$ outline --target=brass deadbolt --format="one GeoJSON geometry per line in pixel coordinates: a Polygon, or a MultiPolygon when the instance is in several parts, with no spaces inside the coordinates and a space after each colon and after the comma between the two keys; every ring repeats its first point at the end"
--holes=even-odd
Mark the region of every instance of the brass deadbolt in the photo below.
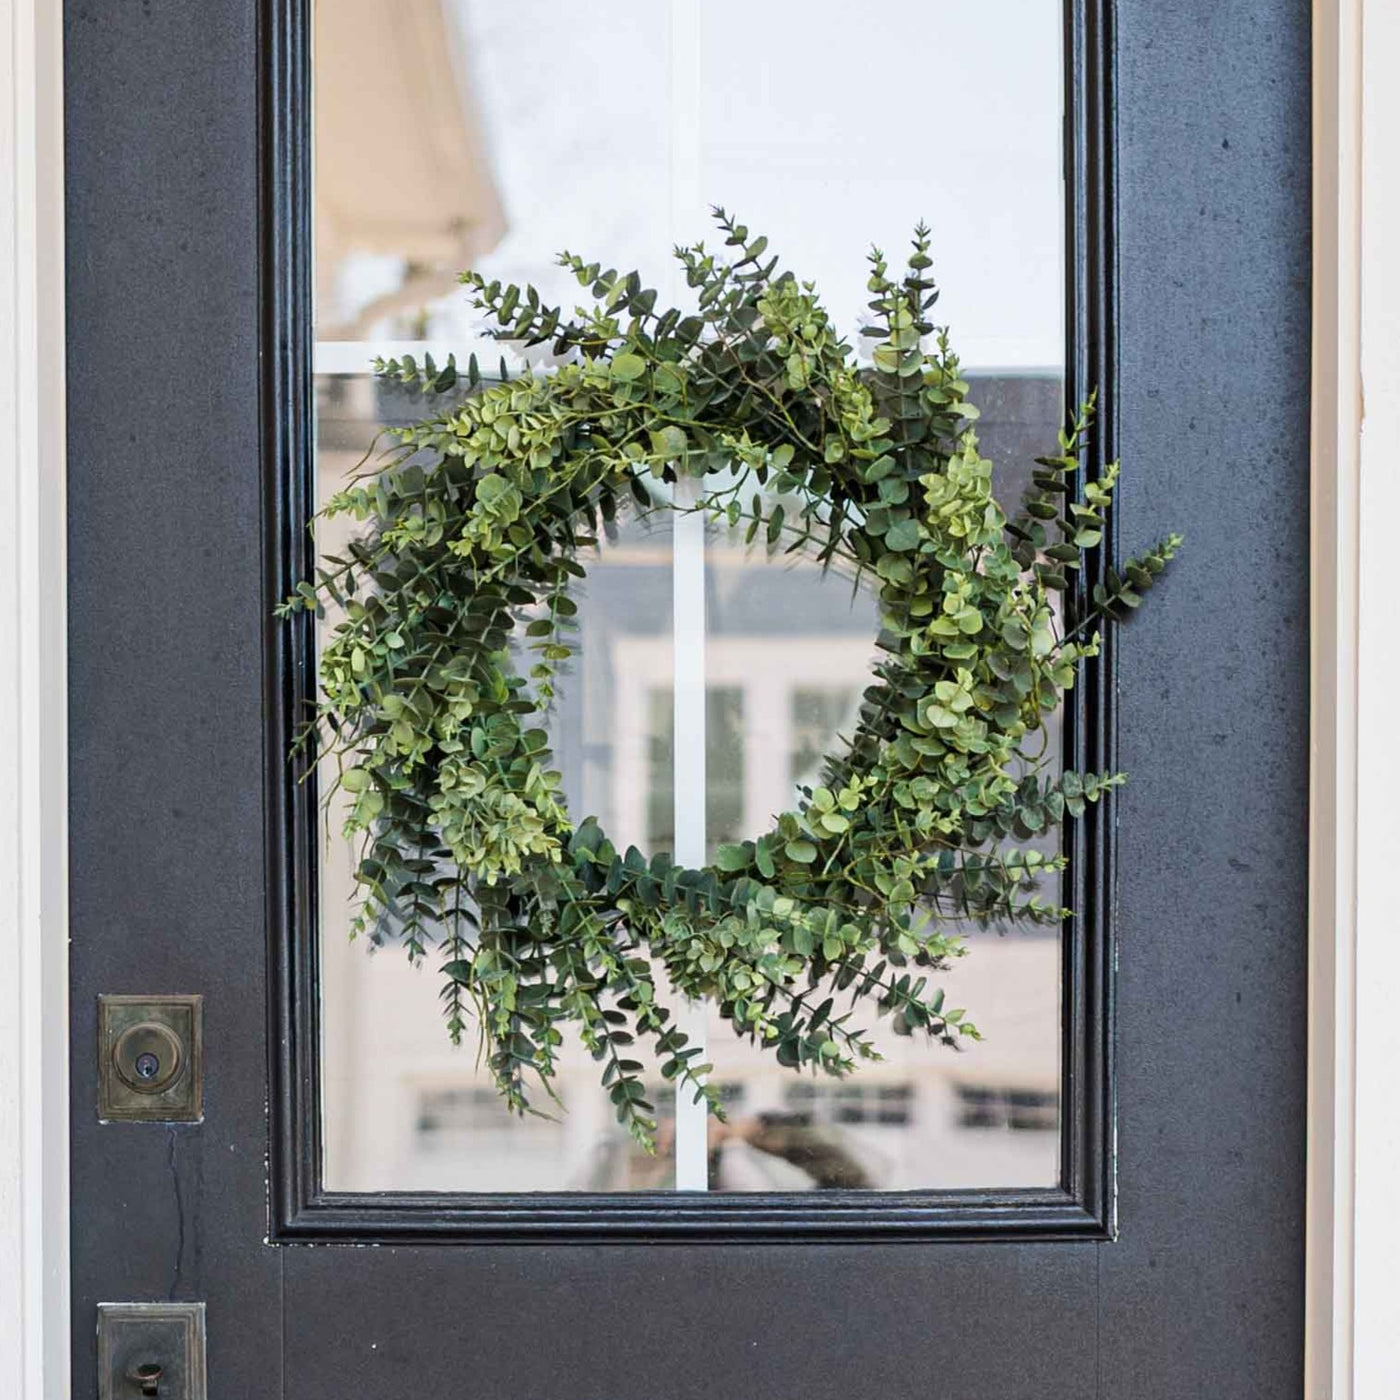
{"type": "Polygon", "coordinates": [[[202,998],[198,996],[168,996],[154,997],[105,995],[98,998],[98,1063],[99,1117],[104,1121],[196,1122],[202,1117],[202,998]]]}

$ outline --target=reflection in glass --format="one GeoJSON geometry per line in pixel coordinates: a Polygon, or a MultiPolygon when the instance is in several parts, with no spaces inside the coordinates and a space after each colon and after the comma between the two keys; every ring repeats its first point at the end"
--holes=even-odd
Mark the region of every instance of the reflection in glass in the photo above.
{"type": "MultiPolygon", "coordinates": [[[[710,1188],[725,1191],[1053,1184],[1058,1175],[1059,985],[1060,939],[1052,932],[1018,929],[969,933],[970,953],[939,978],[951,1005],[968,1007],[986,1039],[955,1053],[895,1034],[864,1005],[858,1017],[885,1057],[847,1081],[797,1076],[736,1036],[716,1012],[709,1016],[708,1052],[719,1076],[745,1085],[745,1097],[727,1123],[711,1127],[710,1188]]],[[[879,609],[871,592],[799,555],[767,559],[762,548],[745,548],[740,533],[715,529],[707,547],[707,675],[710,684],[737,687],[744,724],[739,730],[710,727],[707,750],[711,772],[742,772],[746,836],[767,828],[775,814],[793,804],[799,787],[817,782],[824,756],[838,751],[852,730],[875,651],[879,609]]],[[[980,424],[984,451],[1000,464],[996,485],[1003,500],[1015,500],[1033,459],[1053,437],[1060,415],[1060,385],[1057,377],[983,377],[971,391],[990,416],[980,424]]],[[[1058,723],[1047,739],[1051,754],[1059,753],[1058,723]]]]}
{"type": "MultiPolygon", "coordinates": [[[[552,261],[562,247],[642,271],[667,299],[685,296],[664,254],[672,244],[707,237],[710,200],[730,206],[803,277],[813,279],[853,344],[865,309],[861,258],[872,240],[896,255],[918,218],[934,224],[943,293],[938,307],[971,374],[984,453],[997,462],[1000,496],[1010,502],[1062,420],[1059,0],[989,0],[976,8],[898,0],[867,7],[813,0],[797,26],[779,0],[540,0],[510,7],[485,0],[320,0],[316,7],[316,182],[318,485],[324,499],[361,460],[377,428],[422,411],[366,375],[374,355],[426,348],[496,362],[453,278],[467,264],[573,305],[579,293],[552,261]],[[927,129],[931,90],[940,111],[961,113],[958,162],[911,161],[909,140],[878,137],[927,129]],[[929,84],[892,89],[880,81],[888,57],[922,33],[930,36],[929,84]],[[781,54],[754,81],[753,53],[781,54]]],[[[885,1060],[846,1082],[800,1078],[736,1039],[711,1012],[708,1050],[730,1119],[709,1129],[709,1186],[725,1191],[1050,1185],[1059,1173],[1060,940],[1053,932],[973,931],[970,952],[944,979],[950,1001],[971,1008],[987,1039],[958,1053],[875,1030],[885,1060]]],[[[511,1119],[467,1047],[454,1052],[441,1023],[434,966],[410,968],[400,948],[367,952],[347,941],[350,855],[329,812],[320,874],[325,1184],[337,1190],[616,1191],[671,1187],[674,1102],[656,1077],[663,1150],[647,1159],[617,1129],[588,1055],[571,1048],[550,1118],[511,1119]]],[[[704,556],[706,848],[764,831],[850,730],[865,686],[877,623],[873,599],[801,558],[766,561],[712,529],[704,556]]],[[[665,518],[630,524],[592,560],[580,596],[580,651],[561,687],[550,730],[572,813],[597,815],[619,847],[673,848],[676,753],[695,737],[675,733],[671,532],[665,518]]],[[[319,546],[334,549],[339,522],[320,530],[319,546]]]]}
{"type": "MultiPolygon", "coordinates": [[[[614,1121],[594,1061],[576,1044],[564,1047],[559,1104],[540,1103],[550,1117],[515,1118],[504,1111],[487,1075],[475,1065],[475,1045],[452,1048],[443,1028],[433,954],[424,966],[411,967],[402,948],[367,949],[349,940],[352,849],[339,835],[340,819],[329,811],[321,859],[321,950],[324,1177],[327,1188],[489,1191],[661,1189],[673,1184],[672,1158],[663,1150],[653,1158],[639,1151],[614,1121]]],[[[624,524],[615,543],[605,544],[588,563],[588,577],[578,585],[577,653],[563,677],[548,729],[573,812],[597,814],[620,843],[646,845],[650,773],[672,768],[672,734],[648,730],[644,695],[628,688],[619,672],[637,654],[664,673],[670,672],[670,525],[665,514],[624,524]]],[[[421,411],[421,403],[364,376],[318,377],[318,493],[323,501],[354,471],[376,431],[421,411]]],[[[317,546],[334,552],[352,525],[341,518],[320,523],[317,546]]],[[[651,1097],[663,1126],[674,1111],[673,1095],[656,1071],[651,1097]]]]}

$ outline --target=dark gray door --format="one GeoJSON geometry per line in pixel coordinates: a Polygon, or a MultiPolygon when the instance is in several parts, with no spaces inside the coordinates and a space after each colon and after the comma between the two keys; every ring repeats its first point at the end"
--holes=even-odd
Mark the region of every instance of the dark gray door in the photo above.
{"type": "MultiPolygon", "coordinates": [[[[1043,1188],[753,1194],[679,1201],[674,1193],[496,1195],[338,1187],[324,1177],[313,831],[280,757],[290,710],[305,692],[308,639],[269,623],[271,607],[301,567],[311,459],[309,15],[303,2],[105,5],[66,0],[67,84],[74,1297],[74,1395],[96,1394],[95,1306],[101,1301],[207,1301],[210,1386],[227,1396],[731,1396],[1278,1397],[1301,1392],[1306,932],[1309,11],[1281,0],[1177,5],[1069,0],[1065,32],[1069,390],[1102,392],[1100,457],[1124,457],[1118,548],[1128,553],[1173,527],[1189,541],[1181,566],[1082,689],[1067,742],[1133,776],[1105,818],[1070,832],[1076,922],[1064,940],[1058,1167],[1043,1188]],[[202,1122],[98,1122],[97,996],[199,992],[206,1025],[202,1122]]],[[[833,81],[856,80],[833,54],[833,81]]]]}

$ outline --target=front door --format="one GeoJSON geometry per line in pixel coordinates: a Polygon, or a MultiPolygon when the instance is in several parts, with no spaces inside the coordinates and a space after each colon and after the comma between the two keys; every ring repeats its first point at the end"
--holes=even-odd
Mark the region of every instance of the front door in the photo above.
{"type": "MultiPolygon", "coordinates": [[[[112,6],[67,0],[74,1395],[100,1393],[99,1303],[206,1303],[209,1392],[225,1396],[744,1397],[1280,1397],[1301,1390],[1306,932],[1309,13],[1282,0],[1162,7],[1147,0],[845,5],[312,0],[112,6]],[[307,526],[386,428],[424,414],[424,398],[371,375],[375,357],[497,365],[454,273],[557,287],[562,247],[684,298],[670,247],[710,236],[708,202],[728,207],[820,292],[841,330],[858,341],[870,242],[897,258],[919,218],[933,224],[934,274],[1001,493],[1013,497],[1076,401],[1099,394],[1088,467],[1124,460],[1113,549],[1126,557],[1172,529],[1187,537],[1179,562],[1047,726],[1057,762],[1129,773],[1128,785],[1035,847],[1065,856],[1063,923],[971,930],[945,993],[983,1032],[952,1047],[874,1030],[880,1060],[843,1079],[799,1074],[745,1044],[704,1004],[681,1010],[726,1113],[713,1123],[647,1059],[634,1072],[657,1124],[652,1152],[623,1130],[590,1056],[565,1046],[545,1116],[509,1115],[473,1049],[447,1036],[433,928],[352,941],[353,857],[303,760],[287,760],[333,618],[276,618],[273,608],[346,536],[341,521],[307,526]],[[175,1034],[142,1029],[155,997],[175,1034]]],[[[789,806],[857,716],[878,622],[867,595],[794,555],[768,559],[723,524],[663,511],[624,524],[591,558],[549,735],[571,809],[598,815],[615,841],[700,866],[789,806]]],[[[101,1394],[172,1394],[179,1366],[101,1394]]]]}

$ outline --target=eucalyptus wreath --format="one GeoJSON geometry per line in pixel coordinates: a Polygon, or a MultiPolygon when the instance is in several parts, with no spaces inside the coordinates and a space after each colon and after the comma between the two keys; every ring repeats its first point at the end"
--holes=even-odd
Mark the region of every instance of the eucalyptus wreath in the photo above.
{"type": "Polygon", "coordinates": [[[1121,773],[1052,772],[1044,724],[1100,642],[1098,628],[1135,608],[1181,543],[1175,534],[1118,568],[1106,568],[1067,626],[1051,601],[1103,541],[1118,468],[1076,485],[1094,405],[1085,405],[1037,467],[1019,515],[1010,519],[996,500],[958,360],[934,322],[929,229],[920,225],[901,273],[870,252],[868,361],[837,333],[811,285],[778,268],[765,241],[716,209],[725,251],[676,249],[695,310],[662,309],[638,276],[560,255],[592,302],[568,315],[535,292],[466,273],[462,279],[499,340],[552,348],[556,365],[487,383],[476,366],[408,357],[375,363],[382,377],[427,396],[425,416],[324,508],[366,526],[283,606],[330,613],[316,716],[300,739],[332,764],[358,854],[355,931],[403,945],[414,960],[439,951],[448,1032],[457,1041],[474,1021],[491,1074],[511,1109],[528,1111],[534,1086],[551,1090],[565,1029],[572,1025],[596,1060],[619,1119],[648,1147],[657,1126],[636,1046],[649,1044],[664,1077],[720,1110],[701,1051],[678,1026],[667,997],[707,999],[741,1036],[787,1065],[841,1075],[879,1054],[855,1018],[861,1006],[892,1018],[894,1030],[954,1044],[979,1032],[933,982],[965,949],[960,929],[1017,922],[1058,923],[1069,914],[1038,890],[1064,863],[1030,844],[1123,781],[1121,773]],[[667,489],[692,480],[693,509],[774,551],[804,552],[879,592],[879,652],[854,729],[796,805],[756,839],[720,846],[712,866],[689,870],[666,855],[617,850],[594,817],[570,818],[544,723],[577,634],[574,586],[597,544],[624,516],[673,509],[667,489]]]}

